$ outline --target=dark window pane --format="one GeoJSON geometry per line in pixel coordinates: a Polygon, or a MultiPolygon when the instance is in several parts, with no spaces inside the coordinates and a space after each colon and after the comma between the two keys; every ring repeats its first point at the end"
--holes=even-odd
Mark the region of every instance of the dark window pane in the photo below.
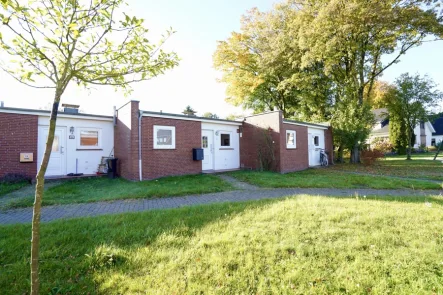
{"type": "Polygon", "coordinates": [[[314,138],[314,144],[315,146],[319,146],[319,138],[320,137],[316,136],[314,138]]]}
{"type": "Polygon", "coordinates": [[[230,134],[221,134],[221,146],[230,146],[230,134]]]}

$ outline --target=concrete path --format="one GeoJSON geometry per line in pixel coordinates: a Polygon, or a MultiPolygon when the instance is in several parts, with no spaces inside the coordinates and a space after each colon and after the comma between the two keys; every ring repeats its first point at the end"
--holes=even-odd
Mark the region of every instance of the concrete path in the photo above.
{"type": "MultiPolygon", "coordinates": [[[[313,189],[290,188],[288,189],[266,189],[240,190],[227,192],[179,197],[152,199],[122,200],[109,202],[103,202],[50,206],[42,208],[42,222],[47,222],[60,219],[95,216],[131,212],[147,211],[151,210],[162,209],[177,208],[181,207],[226,202],[238,202],[250,200],[254,200],[278,198],[288,196],[307,194],[307,195],[338,196],[418,196],[441,195],[441,191],[396,190],[354,189],[313,189]]],[[[23,208],[0,212],[0,224],[30,223],[32,218],[32,208],[23,208]]]]}

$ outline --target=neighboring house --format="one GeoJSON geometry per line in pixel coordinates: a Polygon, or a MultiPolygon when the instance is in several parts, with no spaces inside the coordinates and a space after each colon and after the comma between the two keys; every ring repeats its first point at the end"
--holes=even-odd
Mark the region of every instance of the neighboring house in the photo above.
{"type": "MultiPolygon", "coordinates": [[[[368,142],[370,143],[377,138],[381,138],[389,140],[389,124],[388,113],[387,109],[377,109],[372,111],[375,116],[376,122],[369,136],[368,142]]],[[[414,133],[416,137],[414,148],[418,148],[419,146],[423,145],[427,147],[432,145],[432,135],[435,131],[433,125],[428,121],[424,122],[420,122],[414,129],[414,133]]]]}
{"type": "Polygon", "coordinates": [[[443,141],[443,116],[442,116],[438,118],[432,123],[435,131],[432,135],[431,144],[432,146],[436,146],[438,143],[443,141]]]}
{"type": "MultiPolygon", "coordinates": [[[[270,112],[247,117],[242,121],[235,121],[205,118],[193,116],[152,112],[139,110],[139,101],[131,101],[115,111],[114,116],[100,116],[75,113],[61,112],[58,117],[54,144],[46,177],[62,176],[72,173],[95,174],[103,157],[118,157],[118,173],[121,177],[132,180],[146,180],[167,176],[206,173],[243,169],[259,169],[265,143],[269,143],[272,156],[272,170],[283,173],[301,170],[320,164],[320,150],[325,149],[332,157],[332,130],[329,126],[283,119],[281,111],[270,112]],[[202,149],[204,158],[199,160],[195,149],[202,149]]],[[[37,164],[41,162],[48,130],[49,111],[8,108],[0,108],[0,177],[10,173],[16,173],[34,177],[37,172],[37,164]]]]}

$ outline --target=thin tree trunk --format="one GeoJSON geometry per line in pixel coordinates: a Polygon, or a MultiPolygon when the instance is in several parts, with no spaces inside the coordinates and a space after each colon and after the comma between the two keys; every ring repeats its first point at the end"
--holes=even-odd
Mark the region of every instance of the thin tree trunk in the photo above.
{"type": "Polygon", "coordinates": [[[405,160],[411,160],[411,156],[412,146],[413,145],[412,140],[412,133],[410,129],[410,127],[408,127],[407,135],[408,139],[407,155],[407,159],[405,160]]]}
{"type": "Polygon", "coordinates": [[[343,145],[340,145],[338,149],[338,153],[337,160],[338,163],[342,163],[344,162],[343,157],[344,150],[343,145]]]}
{"type": "Polygon", "coordinates": [[[50,118],[48,136],[45,148],[44,156],[40,167],[36,177],[35,199],[33,208],[32,229],[31,252],[31,295],[38,295],[40,286],[39,277],[39,254],[40,232],[41,206],[44,190],[44,176],[46,172],[52,149],[54,138],[56,123],[58,108],[61,95],[57,89],[54,100],[50,118]]]}
{"type": "Polygon", "coordinates": [[[356,143],[351,151],[350,162],[355,164],[360,163],[360,149],[358,143],[356,143]]]}

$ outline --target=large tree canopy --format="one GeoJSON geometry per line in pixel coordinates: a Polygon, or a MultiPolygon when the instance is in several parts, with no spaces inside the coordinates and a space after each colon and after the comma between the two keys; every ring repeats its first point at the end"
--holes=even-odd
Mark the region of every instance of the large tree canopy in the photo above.
{"type": "Polygon", "coordinates": [[[50,157],[53,142],[59,104],[66,87],[73,81],[82,86],[95,85],[110,85],[126,91],[131,91],[130,84],[152,78],[177,65],[179,60],[174,52],[164,52],[161,46],[173,31],[169,31],[156,45],[149,40],[148,31],[143,25],[143,20],[123,13],[120,6],[125,3],[121,0],[39,0],[21,1],[13,0],[3,1],[0,7],[0,28],[1,68],[19,82],[37,88],[54,88],[54,94],[49,126],[49,133],[42,162],[38,172],[33,213],[31,251],[31,294],[39,294],[39,271],[38,267],[39,255],[40,226],[41,206],[44,189],[44,177],[50,157]]]}
{"type": "Polygon", "coordinates": [[[359,148],[373,121],[367,104],[370,100],[376,82],[386,69],[398,62],[409,49],[419,45],[429,36],[443,37],[442,17],[438,15],[438,4],[442,1],[390,0],[376,0],[372,1],[358,0],[351,1],[337,0],[288,0],[283,3],[275,6],[272,11],[265,13],[253,10],[243,19],[240,33],[235,33],[226,41],[221,41],[214,55],[214,66],[223,72],[222,82],[227,83],[228,101],[258,111],[268,108],[280,108],[286,117],[294,116],[309,118],[316,120],[331,120],[334,128],[341,128],[339,123],[344,120],[358,122],[356,129],[351,126],[340,131],[348,133],[344,138],[354,138],[353,149],[353,161],[358,162],[359,148]],[[390,56],[390,60],[382,59],[383,56],[390,56]]]}

